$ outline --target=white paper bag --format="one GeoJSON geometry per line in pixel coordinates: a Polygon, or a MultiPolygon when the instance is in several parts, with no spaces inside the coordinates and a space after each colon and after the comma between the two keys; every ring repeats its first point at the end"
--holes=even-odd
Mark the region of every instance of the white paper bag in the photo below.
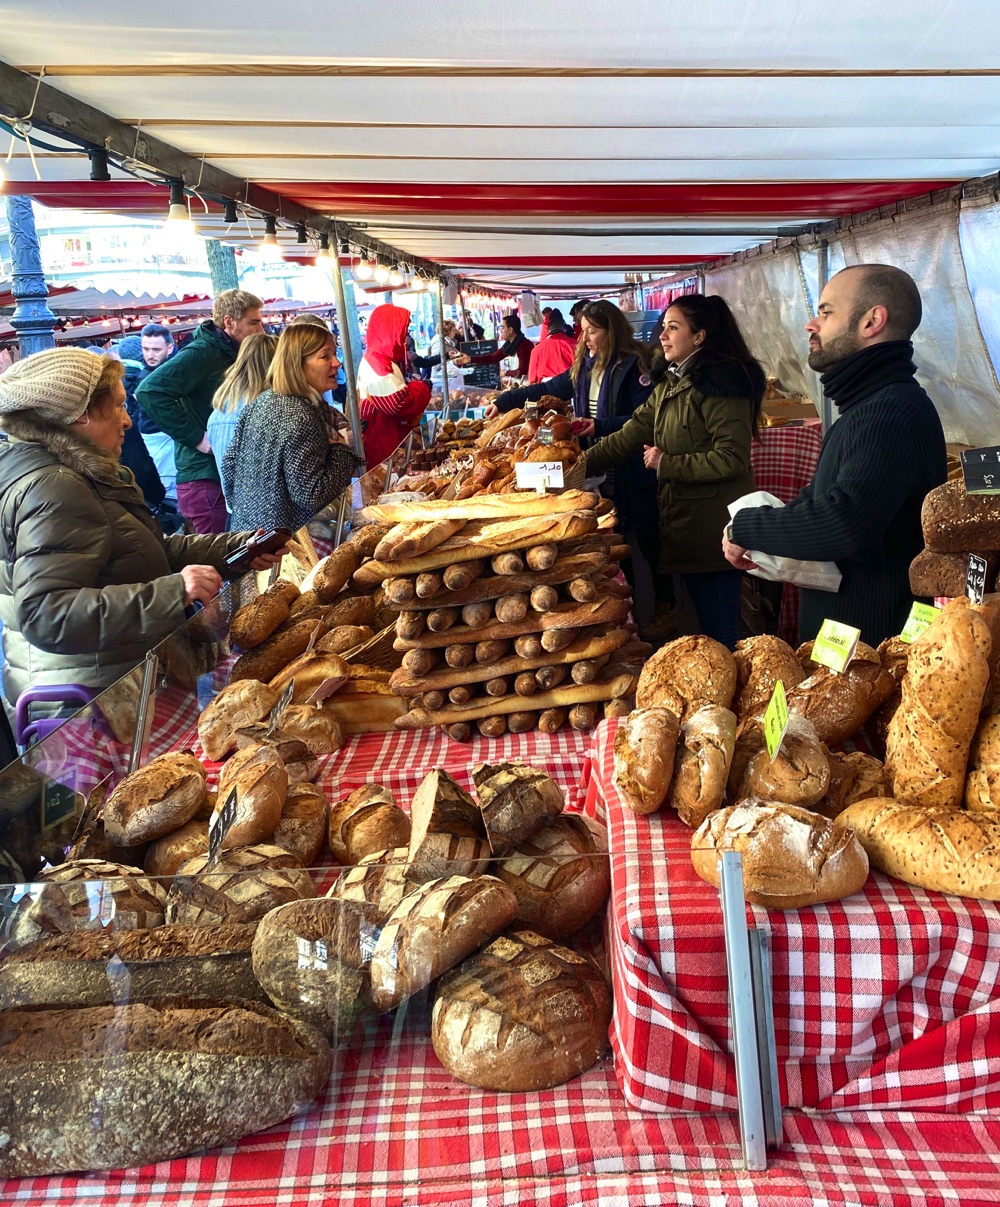
{"type": "MultiPolygon", "coordinates": [[[[839,589],[842,577],[836,562],[802,560],[765,554],[747,549],[747,556],[758,568],[748,572],[767,581],[788,582],[806,588],[836,593],[839,589]]],[[[730,517],[734,518],[739,511],[746,508],[765,506],[780,508],[785,505],[776,496],[764,491],[756,491],[747,494],[729,504],[730,517]]]]}

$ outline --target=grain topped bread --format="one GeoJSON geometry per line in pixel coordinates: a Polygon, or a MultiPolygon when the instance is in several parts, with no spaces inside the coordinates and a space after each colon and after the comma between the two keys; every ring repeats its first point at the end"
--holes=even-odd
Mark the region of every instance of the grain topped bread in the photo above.
{"type": "Polygon", "coordinates": [[[105,802],[103,818],[106,837],[116,845],[133,846],[168,834],[195,816],[205,797],[206,787],[206,772],[201,762],[189,752],[172,752],[160,756],[125,777],[115,788],[105,802]]]}
{"type": "Polygon", "coordinates": [[[1000,549],[1000,498],[981,495],[968,495],[962,480],[953,480],[935,488],[927,494],[922,505],[921,518],[924,538],[927,548],[936,552],[988,552],[1000,549]]]}
{"type": "Polygon", "coordinates": [[[968,769],[964,793],[965,807],[974,812],[992,815],[991,820],[1000,820],[1000,713],[982,718],[971,746],[968,769]]]}
{"type": "Polygon", "coordinates": [[[737,668],[737,694],[732,708],[740,720],[763,713],[770,701],[777,681],[782,681],[786,693],[801,682],[806,676],[791,646],[777,637],[765,634],[751,637],[737,642],[734,652],[737,668]]]}
{"type": "Polygon", "coordinates": [[[635,695],[637,708],[665,705],[677,713],[676,699],[680,699],[682,708],[677,718],[682,722],[692,712],[707,703],[729,708],[732,704],[737,682],[737,666],[733,654],[720,643],[704,635],[683,636],[665,645],[649,658],[642,670],[635,695]]]}
{"type": "Polygon", "coordinates": [[[458,1079],[487,1089],[513,1092],[541,1090],[567,1081],[591,1067],[607,1047],[613,999],[598,965],[591,959],[528,930],[518,930],[499,937],[444,978],[437,990],[432,1018],[432,1039],[436,1054],[446,1068],[458,1079]]]}
{"type": "Polygon", "coordinates": [[[700,877],[716,887],[719,883],[718,855],[727,850],[739,851],[742,855],[744,891],[748,902],[776,909],[792,909],[849,896],[863,886],[868,876],[868,859],[853,830],[797,806],[781,804],[770,805],[748,800],[713,812],[691,838],[693,868],[700,877]]]}
{"type": "Polygon", "coordinates": [[[230,627],[230,640],[243,650],[248,650],[260,644],[289,618],[291,608],[300,595],[299,588],[289,581],[279,579],[256,598],[239,609],[233,617],[230,627]]]}

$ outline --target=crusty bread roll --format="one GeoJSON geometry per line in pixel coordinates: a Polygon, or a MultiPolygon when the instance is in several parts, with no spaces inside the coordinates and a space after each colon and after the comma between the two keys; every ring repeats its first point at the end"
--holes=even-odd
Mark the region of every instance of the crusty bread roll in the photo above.
{"type": "Polygon", "coordinates": [[[961,480],[953,480],[935,488],[926,495],[921,510],[921,519],[925,543],[928,549],[938,552],[988,552],[1000,549],[1000,498],[992,496],[968,495],[961,480]]]}
{"type": "Polygon", "coordinates": [[[283,731],[302,740],[311,753],[318,756],[338,750],[343,746],[345,738],[343,729],[336,717],[329,712],[317,706],[301,704],[290,704],[281,716],[281,727],[283,731]]]}
{"type": "Polygon", "coordinates": [[[172,877],[182,864],[199,855],[207,854],[209,842],[208,826],[206,821],[194,818],[173,832],[156,840],[149,845],[144,860],[144,869],[151,877],[172,877]]]}
{"type": "Polygon", "coordinates": [[[252,970],[250,952],[256,924],[225,924],[215,927],[164,925],[149,929],[112,931],[79,931],[43,939],[23,951],[6,953],[0,965],[0,997],[6,1009],[21,1006],[87,1006],[170,997],[201,999],[263,999],[263,994],[252,970]]]}
{"type": "Polygon", "coordinates": [[[886,764],[895,798],[921,805],[956,807],[962,800],[970,746],[979,720],[980,708],[989,678],[990,631],[984,619],[963,596],[953,600],[911,646],[901,703],[888,727],[886,764]]]}
{"type": "Polygon", "coordinates": [[[179,868],[166,899],[166,922],[190,925],[215,926],[223,922],[252,922],[262,917],[270,910],[288,901],[316,896],[312,879],[289,852],[273,845],[261,844],[221,852],[209,867],[207,856],[197,856],[179,868]]]}
{"type": "Polygon", "coordinates": [[[194,816],[204,800],[206,788],[206,772],[200,761],[188,752],[171,752],[154,759],[122,780],[105,802],[103,817],[106,837],[115,845],[130,846],[149,841],[172,832],[194,816]]]}
{"type": "Polygon", "coordinates": [[[434,770],[423,779],[411,801],[409,849],[410,861],[409,877],[419,883],[447,876],[475,876],[485,870],[490,858],[490,849],[481,810],[471,796],[444,770],[434,770]]]}
{"type": "Polygon", "coordinates": [[[376,928],[363,906],[351,901],[323,897],[289,902],[269,912],[259,923],[253,946],[253,970],[261,986],[281,1012],[316,1027],[335,1044],[342,1042],[371,1001],[366,967],[375,942],[376,928]]]}
{"type": "Polygon", "coordinates": [[[500,936],[443,978],[436,994],[432,1018],[432,1042],[440,1062],[458,1079],[486,1089],[513,1092],[535,1091],[558,1085],[589,1069],[607,1047],[613,1000],[604,976],[593,959],[556,944],[528,929],[500,936]]]}
{"type": "MultiPolygon", "coordinates": [[[[969,552],[940,553],[924,548],[911,563],[909,571],[910,588],[914,595],[933,598],[940,596],[954,597],[965,594],[969,552]]],[[[987,561],[986,590],[991,591],[996,583],[996,573],[1000,557],[995,553],[983,553],[987,561]]]]}
{"type": "Polygon", "coordinates": [[[392,792],[379,784],[367,784],[350,793],[348,798],[330,805],[328,827],[329,842],[335,858],[341,865],[355,865],[362,858],[375,852],[406,845],[410,838],[410,819],[398,804],[392,792]]]}
{"type": "Polygon", "coordinates": [[[325,604],[332,603],[360,565],[364,556],[357,542],[347,541],[342,544],[327,557],[320,560],[307,575],[301,586],[302,591],[315,590],[320,602],[325,604]]]}
{"type": "Polygon", "coordinates": [[[773,761],[769,757],[766,748],[755,753],[747,765],[739,792],[740,797],[755,797],[767,803],[789,803],[806,808],[818,802],[826,793],[830,780],[830,768],[828,759],[812,725],[801,718],[790,718],[788,728],[773,761]]]}
{"type": "Polygon", "coordinates": [[[280,579],[256,598],[239,609],[233,617],[230,628],[230,640],[243,650],[248,650],[260,644],[287,620],[292,606],[300,596],[299,588],[290,582],[280,579]]]}
{"type": "Polygon", "coordinates": [[[786,692],[789,713],[804,717],[813,723],[820,741],[830,745],[839,743],[852,734],[889,698],[894,688],[894,680],[883,668],[878,652],[859,641],[856,653],[843,673],[838,673],[823,665],[815,664],[809,676],[786,692]]]}
{"type": "Polygon", "coordinates": [[[206,758],[218,762],[237,747],[237,731],[267,716],[278,702],[278,693],[266,684],[254,679],[245,679],[227,685],[208,703],[199,716],[198,732],[206,758]]]}
{"type": "Polygon", "coordinates": [[[166,888],[134,867],[91,859],[80,859],[37,874],[37,885],[19,899],[7,927],[5,950],[12,951],[53,935],[82,930],[126,930],[155,927],[163,925],[167,898],[166,888]],[[101,882],[99,892],[95,892],[95,881],[101,882]]]}
{"type": "Polygon", "coordinates": [[[614,740],[614,783],[624,803],[636,813],[645,814],[658,810],[667,798],[673,774],[676,748],[681,729],[678,717],[669,707],[651,706],[634,710],[618,725],[614,740]]]}
{"type": "Polygon", "coordinates": [[[749,902],[774,909],[792,909],[846,897],[861,889],[868,876],[868,858],[853,831],[798,806],[744,801],[713,812],[691,838],[693,868],[700,877],[717,888],[720,880],[717,856],[730,849],[741,853],[745,896],[749,902]]]}
{"type": "Polygon", "coordinates": [[[558,941],[576,932],[595,916],[607,900],[610,889],[610,870],[607,832],[599,823],[581,815],[563,813],[548,826],[540,830],[496,864],[496,875],[513,891],[518,903],[516,923],[558,941]]]}
{"type": "Polygon", "coordinates": [[[665,705],[677,711],[675,700],[679,697],[684,710],[678,719],[682,721],[692,712],[707,703],[729,708],[736,690],[737,668],[733,654],[718,642],[704,635],[684,636],[665,645],[648,659],[641,673],[635,695],[637,705],[640,709],[655,705],[665,705]]]}
{"type": "Polygon", "coordinates": [[[737,720],[733,712],[718,705],[706,705],[693,712],[683,724],[668,800],[670,805],[689,827],[698,828],[708,814],[720,806],[724,798],[736,740],[737,720]]]}
{"type": "Polygon", "coordinates": [[[495,765],[481,764],[473,769],[472,776],[491,848],[495,855],[516,846],[562,813],[565,802],[562,789],[543,771],[522,764],[502,763],[495,765]]]}
{"type": "Polygon", "coordinates": [[[280,820],[271,840],[272,844],[289,851],[304,868],[313,867],[326,839],[328,802],[322,790],[313,783],[289,784],[282,809],[280,820]]]}
{"type": "Polygon", "coordinates": [[[339,654],[321,652],[314,648],[293,660],[279,671],[270,681],[270,687],[278,694],[294,679],[292,700],[293,704],[315,703],[332,694],[350,678],[350,667],[339,654]]]}
{"type": "Polygon", "coordinates": [[[253,744],[239,751],[224,765],[220,773],[215,816],[220,814],[232,789],[237,789],[237,806],[236,817],[222,841],[222,849],[230,849],[266,841],[272,836],[281,818],[281,812],[288,786],[288,773],[278,751],[271,745],[253,744]]]}
{"type": "Polygon", "coordinates": [[[5,1142],[0,1151],[0,1178],[143,1166],[234,1143],[242,1136],[277,1123],[299,1111],[319,1093],[331,1073],[331,1051],[317,1030],[288,1018],[258,1002],[188,1003],[183,1000],[48,1010],[0,1011],[0,1118],[5,1119],[5,1142]],[[95,1125],[95,1104],[99,1104],[100,1126],[95,1125]],[[155,1102],[155,1108],[139,1109],[139,1104],[155,1102]]]}
{"type": "Polygon", "coordinates": [[[315,648],[321,652],[341,654],[371,639],[374,635],[373,629],[368,625],[349,624],[337,626],[325,634],[317,643],[315,648]]]}
{"type": "Polygon", "coordinates": [[[971,746],[964,795],[965,807],[973,812],[990,815],[992,820],[1000,820],[1000,715],[995,714],[983,718],[978,727],[971,746]]]}
{"type": "Polygon", "coordinates": [[[772,635],[758,635],[737,642],[734,653],[737,669],[737,694],[732,708],[740,720],[762,714],[769,703],[777,681],[782,681],[786,694],[806,676],[793,649],[784,641],[772,635]]]}
{"type": "Polygon", "coordinates": [[[1000,825],[990,816],[955,807],[919,805],[883,798],[853,802],[838,818],[838,824],[851,827],[866,850],[872,866],[890,876],[921,888],[977,899],[1000,900],[1000,825]]]}
{"type": "Polygon", "coordinates": [[[406,894],[418,887],[408,879],[408,847],[399,848],[375,852],[360,859],[355,867],[344,868],[326,895],[364,905],[370,907],[371,915],[376,923],[381,924],[386,920],[406,894]]]}
{"type": "Polygon", "coordinates": [[[517,901],[510,889],[494,876],[465,877],[456,875],[448,878],[428,881],[402,899],[379,933],[370,967],[373,1002],[379,1011],[391,1010],[459,962],[489,939],[503,930],[517,915],[517,901]]]}

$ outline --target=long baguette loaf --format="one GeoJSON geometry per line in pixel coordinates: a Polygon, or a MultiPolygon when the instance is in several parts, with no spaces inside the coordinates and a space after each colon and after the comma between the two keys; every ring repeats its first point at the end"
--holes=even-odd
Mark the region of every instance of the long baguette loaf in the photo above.
{"type": "Polygon", "coordinates": [[[375,548],[374,555],[377,559],[394,561],[414,556],[434,548],[453,536],[464,527],[465,521],[460,519],[440,519],[429,521],[397,524],[386,534],[375,548]]]}
{"type": "Polygon", "coordinates": [[[396,638],[394,644],[396,650],[430,649],[462,643],[512,639],[527,633],[561,629],[575,629],[592,625],[617,626],[625,620],[629,611],[629,601],[614,594],[586,604],[568,603],[544,614],[530,610],[523,620],[510,623],[494,621],[477,628],[470,628],[465,625],[456,625],[443,633],[435,633],[429,630],[412,639],[396,638]]]}
{"type": "Polygon", "coordinates": [[[592,511],[574,511],[564,513],[469,522],[461,532],[423,555],[391,561],[372,560],[359,567],[353,576],[357,587],[377,585],[388,577],[418,574],[442,569],[463,561],[478,559],[546,543],[565,541],[595,531],[599,522],[592,511]]]}
{"type": "MultiPolygon", "coordinates": [[[[396,721],[396,729],[414,729],[449,725],[490,716],[501,715],[523,711],[525,698],[515,694],[502,698],[487,697],[474,699],[463,705],[455,705],[436,711],[419,708],[412,709],[396,721]]],[[[628,694],[635,688],[635,675],[625,673],[584,685],[566,684],[546,692],[540,692],[530,697],[531,709],[536,712],[552,708],[572,706],[578,703],[614,699],[628,694]]]]}
{"type": "Polygon", "coordinates": [[[539,586],[563,583],[578,576],[600,570],[610,563],[604,550],[596,549],[589,552],[572,554],[558,559],[549,569],[542,571],[526,571],[513,575],[491,575],[478,577],[462,590],[439,593],[432,599],[414,598],[405,605],[407,610],[432,609],[443,604],[460,607],[466,604],[492,600],[509,593],[529,592],[539,586]]]}
{"type": "Polygon", "coordinates": [[[418,693],[436,690],[447,690],[455,686],[512,675],[550,665],[558,665],[596,658],[618,649],[628,642],[630,635],[625,628],[615,628],[607,631],[596,628],[581,636],[563,650],[551,653],[543,652],[535,658],[525,658],[514,655],[490,664],[473,663],[468,667],[457,669],[448,667],[438,671],[432,671],[423,676],[414,676],[404,668],[394,671],[389,684],[399,695],[408,697],[418,693]]]}
{"type": "Polygon", "coordinates": [[[394,502],[390,500],[365,507],[361,518],[384,523],[419,522],[444,519],[476,520],[481,519],[505,519],[529,516],[551,515],[595,507],[599,500],[597,493],[577,490],[568,490],[560,494],[539,494],[527,491],[498,495],[478,495],[465,500],[435,500],[408,502],[394,502]]]}

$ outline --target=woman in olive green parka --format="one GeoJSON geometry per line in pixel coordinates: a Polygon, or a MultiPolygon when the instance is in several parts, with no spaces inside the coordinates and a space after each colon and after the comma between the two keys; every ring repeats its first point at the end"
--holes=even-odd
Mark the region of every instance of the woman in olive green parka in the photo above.
{"type": "Polygon", "coordinates": [[[660,340],[669,367],[649,398],[620,430],[601,439],[586,455],[587,475],[595,475],[643,449],[646,465],[657,470],[661,541],[661,571],[681,575],[696,609],[701,631],[733,649],[737,638],[740,576],[723,558],[720,536],[729,520],[728,503],[755,489],[750,451],[766,383],[763,370],[751,354],[728,307],[722,298],[689,295],[678,298],[667,310],[660,340]]]}

